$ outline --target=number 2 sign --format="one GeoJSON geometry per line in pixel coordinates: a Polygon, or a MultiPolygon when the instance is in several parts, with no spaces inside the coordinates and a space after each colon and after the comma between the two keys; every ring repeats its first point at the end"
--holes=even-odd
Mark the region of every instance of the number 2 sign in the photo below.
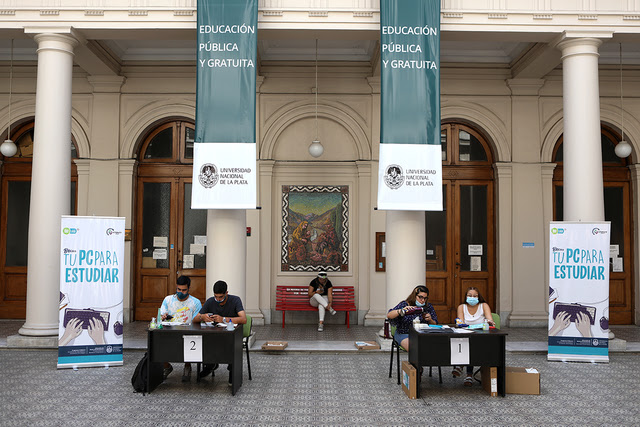
{"type": "Polygon", "coordinates": [[[203,362],[202,341],[202,335],[194,335],[190,336],[186,335],[183,336],[184,342],[184,362],[203,362]]]}

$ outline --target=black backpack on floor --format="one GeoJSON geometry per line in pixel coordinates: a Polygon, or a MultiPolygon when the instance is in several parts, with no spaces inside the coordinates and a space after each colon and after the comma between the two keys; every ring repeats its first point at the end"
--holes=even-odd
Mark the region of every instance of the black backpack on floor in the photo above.
{"type": "Polygon", "coordinates": [[[135,393],[143,393],[143,395],[148,392],[147,387],[147,378],[149,358],[147,352],[145,352],[144,356],[139,362],[136,367],[132,376],[131,381],[135,393]]]}

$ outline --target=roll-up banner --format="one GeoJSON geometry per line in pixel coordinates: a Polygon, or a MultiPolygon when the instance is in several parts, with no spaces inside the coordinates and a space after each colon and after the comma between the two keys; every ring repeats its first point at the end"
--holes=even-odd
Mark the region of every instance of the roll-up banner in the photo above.
{"type": "Polygon", "coordinates": [[[380,0],[381,28],[381,138],[379,162],[378,197],[378,210],[419,210],[442,211],[442,158],[440,140],[440,0],[380,0]]]}
{"type": "Polygon", "coordinates": [[[548,360],[594,362],[608,362],[609,264],[610,222],[587,223],[577,222],[550,222],[549,249],[549,309],[548,360]]]}
{"type": "Polygon", "coordinates": [[[114,366],[123,364],[123,294],[125,218],[62,216],[61,225],[60,282],[58,368],[67,368],[101,366],[114,366]]]}
{"type": "Polygon", "coordinates": [[[250,209],[256,207],[255,95],[256,87],[257,31],[258,0],[197,0],[197,78],[195,138],[193,168],[192,209],[250,209]]]}

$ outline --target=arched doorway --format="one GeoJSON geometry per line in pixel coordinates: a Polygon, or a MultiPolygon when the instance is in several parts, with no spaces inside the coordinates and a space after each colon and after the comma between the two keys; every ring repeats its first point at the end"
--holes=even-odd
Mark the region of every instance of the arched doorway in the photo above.
{"type": "MultiPolygon", "coordinates": [[[[0,318],[24,318],[26,313],[27,265],[32,160],[34,140],[34,121],[32,120],[20,126],[12,133],[11,138],[16,144],[18,148],[16,155],[10,158],[2,157],[2,171],[0,191],[1,204],[0,219],[0,318]]],[[[72,160],[70,190],[70,214],[76,214],[77,186],[77,168],[72,160]]],[[[71,159],[77,158],[77,149],[75,143],[71,137],[71,159]]]]}
{"type": "Polygon", "coordinates": [[[489,143],[481,133],[467,125],[459,123],[444,123],[441,127],[441,137],[443,172],[443,212],[425,212],[426,226],[426,283],[430,290],[430,300],[437,312],[439,323],[450,323],[455,319],[457,306],[461,303],[467,287],[476,286],[494,311],[495,309],[494,205],[493,158],[489,143]]]}
{"type": "MultiPolygon", "coordinates": [[[[633,276],[633,242],[632,205],[630,186],[630,172],[628,168],[628,160],[617,157],[615,153],[615,146],[620,140],[620,136],[611,128],[602,125],[601,132],[601,143],[603,167],[605,221],[611,221],[611,238],[610,243],[613,253],[617,252],[617,256],[610,260],[610,277],[609,320],[610,324],[632,324],[634,312],[633,276]]],[[[563,140],[561,136],[555,146],[553,154],[553,161],[557,163],[553,176],[554,196],[554,220],[563,220],[563,155],[562,144],[563,140]]]]}
{"type": "Polygon", "coordinates": [[[207,210],[191,210],[191,192],[194,133],[194,123],[186,121],[176,120],[161,124],[150,131],[140,145],[137,175],[135,244],[135,320],[148,320],[155,316],[165,296],[174,293],[177,275],[185,275],[191,277],[191,295],[204,301],[205,297],[206,255],[205,255],[207,210]]]}

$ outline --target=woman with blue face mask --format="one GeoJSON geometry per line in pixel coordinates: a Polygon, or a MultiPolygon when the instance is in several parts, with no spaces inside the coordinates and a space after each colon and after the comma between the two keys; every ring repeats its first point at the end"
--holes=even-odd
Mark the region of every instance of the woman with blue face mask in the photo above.
{"type": "Polygon", "coordinates": [[[388,311],[387,317],[396,327],[396,331],[394,335],[395,340],[408,352],[409,346],[409,331],[413,326],[414,319],[420,317],[420,323],[437,324],[437,315],[434,308],[428,301],[429,291],[427,287],[423,285],[417,285],[407,298],[388,311]]]}
{"type": "MultiPolygon", "coordinates": [[[[491,326],[495,326],[489,306],[476,287],[469,287],[466,292],[464,302],[457,307],[457,316],[463,323],[468,325],[483,324],[486,322],[491,326]]],[[[464,382],[464,386],[472,386],[473,382],[472,374],[473,372],[473,366],[467,366],[467,375],[464,382]]],[[[454,377],[458,377],[462,375],[462,366],[455,366],[452,373],[454,377]]]]}

